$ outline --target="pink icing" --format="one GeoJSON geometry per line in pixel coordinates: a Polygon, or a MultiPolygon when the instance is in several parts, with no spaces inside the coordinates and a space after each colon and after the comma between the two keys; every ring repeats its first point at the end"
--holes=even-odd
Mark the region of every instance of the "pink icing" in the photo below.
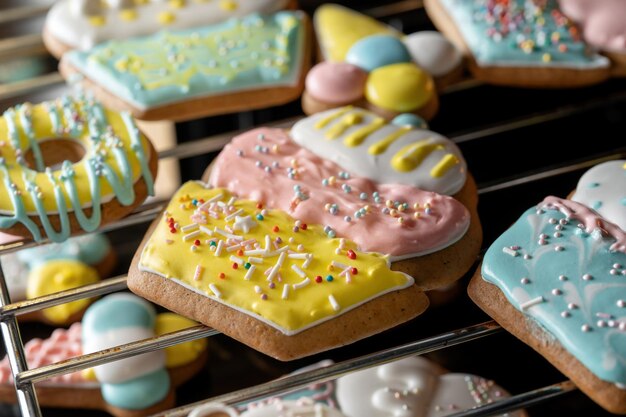
{"type": "Polygon", "coordinates": [[[626,53],[626,1],[622,0],[559,0],[561,8],[565,14],[582,26],[585,40],[590,44],[594,46],[605,50],[626,53]]]}
{"type": "Polygon", "coordinates": [[[626,253],[626,233],[618,226],[608,221],[595,211],[580,203],[552,196],[547,196],[540,206],[545,208],[556,209],[560,211],[569,218],[574,219],[580,222],[587,233],[591,233],[596,229],[601,229],[604,234],[607,234],[617,240],[609,249],[626,253]]]}
{"type": "MultiPolygon", "coordinates": [[[[26,357],[29,368],[39,367],[78,356],[82,354],[81,339],[82,328],[80,323],[74,323],[68,330],[62,329],[56,329],[48,339],[31,339],[25,346],[26,357]]],[[[85,383],[87,382],[80,371],[51,378],[48,382],[67,384],[85,383]]],[[[12,376],[7,356],[0,363],[0,383],[5,384],[12,383],[12,376]]]]}
{"type": "Polygon", "coordinates": [[[21,239],[20,237],[15,236],[3,233],[0,233],[0,245],[11,243],[17,241],[21,239]]]}
{"type": "Polygon", "coordinates": [[[326,103],[333,104],[345,104],[353,102],[363,97],[365,84],[367,79],[367,73],[357,66],[343,62],[333,62],[325,61],[316,65],[311,69],[306,78],[306,89],[309,94],[315,98],[326,103]]]}
{"type": "Polygon", "coordinates": [[[260,201],[270,207],[285,210],[292,216],[304,222],[327,225],[333,228],[339,237],[346,237],[356,242],[362,251],[374,251],[391,255],[394,260],[430,253],[446,247],[460,239],[465,233],[469,225],[470,217],[466,208],[454,198],[400,184],[376,184],[371,180],[351,175],[349,179],[340,179],[341,168],[334,163],[319,157],[295,144],[284,130],[261,128],[243,134],[233,139],[218,156],[212,169],[209,181],[212,186],[227,188],[241,197],[260,201]],[[398,212],[396,217],[383,213],[386,200],[409,203],[409,208],[403,212],[398,212]],[[355,212],[366,205],[370,205],[370,212],[362,218],[355,218],[355,212]],[[321,181],[335,175],[337,180],[334,186],[324,186],[321,181]],[[326,204],[338,204],[338,213],[334,215],[325,208],[326,204]],[[420,217],[415,219],[413,206],[416,202],[420,204],[420,217]],[[294,188],[298,184],[306,199],[297,198],[294,188]],[[374,203],[373,192],[379,192],[381,203],[374,203]],[[296,169],[295,179],[288,178],[291,169],[296,169]],[[425,202],[430,204],[429,214],[423,210],[425,202]],[[352,188],[348,194],[341,188],[346,185],[352,188]],[[360,193],[367,193],[367,201],[361,200],[360,193]],[[345,216],[351,216],[351,222],[345,221],[345,216]],[[404,219],[403,223],[398,223],[398,217],[404,219]]]}

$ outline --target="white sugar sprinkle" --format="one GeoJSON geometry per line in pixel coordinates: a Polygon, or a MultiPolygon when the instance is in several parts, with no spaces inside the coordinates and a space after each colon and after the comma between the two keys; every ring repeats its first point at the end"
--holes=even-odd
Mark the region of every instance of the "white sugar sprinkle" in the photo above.
{"type": "Polygon", "coordinates": [[[183,239],[184,241],[188,241],[195,238],[200,235],[200,231],[198,230],[195,231],[184,236],[183,239]]]}
{"type": "Polygon", "coordinates": [[[294,263],[291,267],[293,271],[294,271],[302,278],[306,278],[306,273],[295,264],[294,263]]]}
{"type": "Polygon", "coordinates": [[[256,269],[256,267],[255,265],[251,265],[249,269],[247,271],[244,277],[245,280],[250,280],[252,276],[256,269]]]}
{"type": "Polygon", "coordinates": [[[289,290],[289,284],[284,284],[283,286],[282,297],[280,297],[284,300],[286,300],[288,298],[289,290]]]}
{"type": "Polygon", "coordinates": [[[531,307],[541,303],[544,302],[544,298],[541,296],[539,296],[535,298],[527,301],[519,305],[522,310],[525,310],[531,307]]]}
{"type": "Polygon", "coordinates": [[[293,284],[292,286],[294,290],[300,289],[305,287],[310,284],[311,280],[307,277],[302,281],[296,284],[293,284]]]}
{"type": "Polygon", "coordinates": [[[188,225],[181,228],[181,231],[186,232],[191,231],[197,229],[198,229],[199,225],[196,223],[192,223],[188,225]]]}
{"type": "Polygon", "coordinates": [[[233,262],[238,264],[241,265],[244,263],[244,260],[236,256],[232,255],[231,255],[229,259],[233,262]]]}
{"type": "Polygon", "coordinates": [[[217,298],[221,298],[221,293],[215,284],[209,284],[209,287],[214,294],[217,298]]]}
{"type": "Polygon", "coordinates": [[[505,253],[513,257],[517,257],[519,255],[518,252],[506,246],[501,250],[505,253]]]}
{"type": "Polygon", "coordinates": [[[334,311],[339,311],[341,307],[340,306],[332,294],[331,293],[328,297],[330,303],[334,311]]]}

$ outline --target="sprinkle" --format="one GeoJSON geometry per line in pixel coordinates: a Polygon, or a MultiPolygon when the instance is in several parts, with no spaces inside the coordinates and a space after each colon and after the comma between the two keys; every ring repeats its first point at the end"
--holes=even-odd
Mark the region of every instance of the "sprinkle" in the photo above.
{"type": "Polygon", "coordinates": [[[204,269],[201,265],[197,265],[194,276],[194,280],[198,282],[201,278],[204,269]]]}
{"type": "Polygon", "coordinates": [[[564,311],[560,313],[563,318],[567,318],[571,316],[571,312],[570,314],[568,311],[564,311]]]}
{"type": "Polygon", "coordinates": [[[332,294],[331,293],[328,297],[330,303],[334,311],[339,311],[341,307],[340,306],[332,294]]]}
{"type": "Polygon", "coordinates": [[[237,216],[243,212],[243,209],[239,209],[225,217],[225,220],[228,221],[232,220],[233,219],[237,216]]]}
{"type": "Polygon", "coordinates": [[[567,281],[568,279],[565,275],[561,275],[557,278],[561,281],[567,281]]]}
{"type": "Polygon", "coordinates": [[[350,248],[347,252],[347,256],[352,260],[356,259],[357,257],[356,253],[352,250],[350,248]]]}
{"type": "Polygon", "coordinates": [[[260,221],[264,220],[264,218],[263,214],[260,214],[260,213],[256,215],[256,219],[260,221]]]}
{"type": "Polygon", "coordinates": [[[254,285],[254,290],[257,294],[261,294],[262,292],[262,288],[260,286],[256,285],[255,287],[254,285]]]}
{"type": "Polygon", "coordinates": [[[525,277],[521,279],[520,282],[525,285],[529,284],[532,281],[526,277],[525,277]]]}
{"type": "Polygon", "coordinates": [[[284,284],[281,298],[284,300],[286,300],[288,298],[289,290],[289,284],[284,284]]]}
{"type": "Polygon", "coordinates": [[[291,267],[293,271],[294,271],[302,278],[306,278],[306,273],[295,264],[294,263],[291,267]]]}
{"type": "Polygon", "coordinates": [[[258,264],[263,263],[263,258],[253,257],[248,257],[247,261],[250,263],[253,263],[258,264]]]}
{"type": "Polygon", "coordinates": [[[214,294],[217,298],[221,298],[221,293],[215,284],[211,283],[210,285],[209,283],[209,287],[214,294]]]}
{"type": "Polygon", "coordinates": [[[590,332],[592,330],[591,326],[587,325],[589,324],[585,324],[581,326],[581,330],[584,332],[590,332]]]}
{"type": "Polygon", "coordinates": [[[245,280],[250,280],[256,269],[256,267],[255,265],[251,265],[249,269],[247,271],[244,277],[245,280]]]}
{"type": "Polygon", "coordinates": [[[309,255],[310,254],[302,253],[291,253],[293,254],[289,254],[288,257],[290,259],[307,259],[309,255]]]}
{"type": "Polygon", "coordinates": [[[334,267],[335,267],[339,268],[343,270],[344,269],[349,268],[349,266],[340,262],[334,261],[335,260],[331,261],[331,265],[334,267]]]}
{"type": "Polygon", "coordinates": [[[327,275],[326,280],[328,282],[332,282],[334,279],[332,275],[327,275]]]}
{"type": "Polygon", "coordinates": [[[525,310],[531,307],[541,303],[544,302],[544,298],[541,296],[539,296],[535,298],[527,301],[519,305],[522,310],[525,310]]]}
{"type": "Polygon", "coordinates": [[[180,228],[184,232],[192,231],[193,230],[198,229],[199,225],[196,223],[192,223],[188,225],[180,228]]]}
{"type": "Polygon", "coordinates": [[[215,256],[221,256],[222,248],[223,250],[224,243],[221,239],[220,241],[218,241],[217,247],[215,251],[215,256]]]}
{"type": "Polygon", "coordinates": [[[227,247],[226,250],[228,252],[232,252],[240,249],[240,245],[238,244],[234,244],[234,245],[227,247]]]}
{"type": "Polygon", "coordinates": [[[309,266],[313,258],[313,255],[311,254],[309,254],[306,260],[303,262],[302,267],[303,269],[307,269],[309,266]]]}
{"type": "Polygon", "coordinates": [[[240,265],[244,264],[244,260],[238,257],[237,256],[231,255],[229,259],[233,262],[239,265],[240,265]]]}
{"type": "Polygon", "coordinates": [[[188,240],[194,239],[201,234],[199,230],[197,230],[193,232],[183,236],[183,240],[186,241],[190,241],[188,240]]]}
{"type": "Polygon", "coordinates": [[[573,310],[578,308],[578,306],[574,303],[569,303],[568,305],[568,309],[573,310]]]}
{"type": "Polygon", "coordinates": [[[564,250],[564,247],[559,245],[556,245],[554,249],[555,251],[559,252],[564,250]]]}
{"type": "Polygon", "coordinates": [[[223,194],[221,193],[219,193],[219,194],[211,198],[204,203],[200,206],[200,209],[204,210],[204,209],[209,207],[212,203],[214,203],[223,198],[223,194]]]}
{"type": "Polygon", "coordinates": [[[502,251],[507,254],[514,257],[518,256],[518,252],[517,251],[510,248],[506,246],[504,247],[503,247],[502,251]]]}
{"type": "Polygon", "coordinates": [[[317,283],[321,283],[323,282],[323,278],[322,277],[318,275],[318,276],[315,277],[315,282],[317,283]]]}
{"type": "Polygon", "coordinates": [[[237,240],[243,240],[243,236],[240,236],[229,233],[221,228],[215,227],[215,233],[217,233],[225,237],[237,240]]]}
{"type": "Polygon", "coordinates": [[[621,308],[625,308],[626,306],[626,301],[622,299],[621,299],[617,301],[616,305],[621,308]]]}
{"type": "Polygon", "coordinates": [[[562,291],[560,289],[556,288],[551,291],[551,292],[553,295],[558,296],[562,294],[562,291]]]}
{"type": "Polygon", "coordinates": [[[304,287],[310,284],[311,280],[307,277],[302,281],[296,284],[293,284],[292,286],[294,290],[296,290],[304,287]]]}
{"type": "Polygon", "coordinates": [[[583,280],[588,281],[592,280],[593,278],[593,276],[589,274],[584,274],[582,277],[583,280]]]}

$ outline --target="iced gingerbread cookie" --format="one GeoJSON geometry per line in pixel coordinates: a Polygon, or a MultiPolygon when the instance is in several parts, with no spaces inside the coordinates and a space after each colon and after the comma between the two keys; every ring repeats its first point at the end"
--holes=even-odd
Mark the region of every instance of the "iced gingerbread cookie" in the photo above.
{"type": "MultiPolygon", "coordinates": [[[[152,352],[114,362],[81,372],[63,375],[37,384],[37,392],[40,405],[44,407],[86,409],[93,409],[106,411],[117,417],[141,417],[172,407],[174,403],[174,389],[195,375],[205,365],[207,343],[206,338],[174,346],[163,351],[152,352]]],[[[25,347],[29,367],[37,367],[54,363],[77,356],[196,325],[192,321],[171,313],[157,314],[151,305],[138,297],[127,293],[118,293],[103,298],[92,305],[87,311],[82,323],[75,323],[67,330],[57,328],[47,340],[35,339],[28,342],[25,347]]],[[[4,402],[16,402],[15,393],[8,358],[0,361],[0,399],[4,402]]]]}
{"type": "Polygon", "coordinates": [[[46,238],[54,242],[62,242],[75,232],[92,232],[102,225],[124,217],[153,193],[153,185],[157,169],[157,156],[149,140],[141,133],[130,115],[109,110],[90,97],[65,97],[35,105],[27,103],[6,110],[0,118],[0,230],[39,241],[46,238]]]}
{"type": "Polygon", "coordinates": [[[575,192],[572,194],[571,199],[592,208],[609,221],[618,225],[622,230],[626,230],[626,160],[617,160],[603,163],[596,166],[587,171],[580,179],[575,192]]]}
{"type": "Polygon", "coordinates": [[[403,273],[390,270],[387,259],[380,253],[359,251],[354,242],[338,236],[332,228],[296,220],[283,211],[257,201],[237,198],[226,189],[212,188],[200,182],[188,182],[179,189],[160,218],[153,223],[134,259],[129,272],[128,286],[133,292],[171,310],[215,328],[261,352],[282,360],[290,360],[348,344],[402,323],[420,314],[428,305],[427,297],[414,285],[414,279],[403,273]]]}
{"type": "MultiPolygon", "coordinates": [[[[60,244],[55,243],[22,250],[16,253],[5,255],[0,258],[12,302],[38,297],[81,286],[95,283],[112,272],[116,262],[116,255],[105,235],[97,234],[89,234],[72,238],[60,244]]],[[[20,316],[20,319],[41,321],[54,325],[65,325],[78,321],[92,300],[83,299],[20,316]]]]}
{"type": "MultiPolygon", "coordinates": [[[[411,357],[362,371],[351,373],[336,380],[337,390],[336,394],[339,408],[349,417],[367,416],[372,417],[394,417],[398,416],[437,417],[450,415],[508,397],[508,393],[492,381],[474,375],[454,373],[449,373],[426,359],[419,357],[411,357]]],[[[511,417],[522,417],[527,415],[524,411],[505,414],[511,417]]]]}
{"type": "MultiPolygon", "coordinates": [[[[304,79],[310,64],[311,39],[308,18],[303,12],[282,11],[274,14],[254,14],[192,29],[166,30],[147,36],[104,42],[87,51],[73,51],[64,55],[59,70],[69,80],[79,74],[78,81],[82,86],[93,90],[103,102],[114,108],[131,112],[136,118],[148,120],[185,120],[198,117],[256,109],[286,103],[299,97],[304,87],[304,79]]],[[[206,4],[217,4],[217,0],[206,4]]]]}
{"type": "Polygon", "coordinates": [[[626,4],[620,0],[559,0],[560,7],[567,16],[582,27],[584,40],[592,46],[600,50],[605,55],[610,58],[613,64],[613,74],[620,76],[626,76],[626,18],[626,4]]]}
{"type": "Polygon", "coordinates": [[[239,413],[235,408],[216,403],[210,403],[195,409],[189,414],[189,417],[279,417],[302,416],[348,417],[338,410],[308,398],[303,398],[299,400],[284,400],[276,399],[265,404],[247,410],[239,413]]]}
{"type": "Polygon", "coordinates": [[[462,54],[449,42],[436,32],[420,32],[405,36],[392,28],[357,12],[338,5],[326,4],[317,9],[314,18],[315,28],[323,61],[312,68],[306,79],[306,87],[302,100],[304,112],[310,114],[350,104],[366,107],[388,118],[392,118],[401,113],[415,113],[427,119],[432,118],[438,109],[438,101],[433,76],[440,87],[453,81],[461,75],[462,54]]]}
{"type": "Polygon", "coordinates": [[[505,1],[479,0],[475,1],[457,0],[425,0],[426,9],[434,24],[467,56],[470,69],[475,77],[488,83],[513,86],[558,88],[584,86],[600,82],[610,77],[610,64],[608,59],[593,52],[583,40],[579,29],[563,14],[556,0],[515,0],[505,1]]]}
{"type": "Polygon", "coordinates": [[[574,382],[582,391],[607,410],[614,413],[626,414],[626,231],[583,204],[548,196],[543,202],[525,212],[517,222],[493,243],[485,255],[482,267],[473,278],[468,289],[472,299],[507,330],[537,351],[574,382]]]}
{"type": "Polygon", "coordinates": [[[476,210],[477,201],[476,188],[459,148],[446,138],[430,130],[410,124],[420,122],[414,117],[404,114],[390,124],[376,114],[360,108],[346,107],[309,116],[296,123],[291,130],[261,128],[239,135],[226,146],[206,172],[204,178],[213,186],[226,188],[243,198],[251,198],[271,207],[279,208],[302,222],[322,224],[337,235],[354,241],[360,250],[379,252],[389,256],[393,269],[405,272],[414,277],[418,286],[424,290],[447,286],[461,277],[474,263],[481,245],[482,233],[476,210]]]}
{"type": "Polygon", "coordinates": [[[44,28],[44,42],[47,48],[58,59],[66,52],[74,49],[86,51],[103,42],[113,40],[122,40],[134,37],[150,35],[161,30],[170,30],[187,29],[221,22],[233,18],[243,17],[252,13],[272,13],[289,6],[293,6],[293,0],[218,0],[214,1],[180,0],[166,1],[150,0],[61,0],[54,3],[47,16],[44,28]]]}

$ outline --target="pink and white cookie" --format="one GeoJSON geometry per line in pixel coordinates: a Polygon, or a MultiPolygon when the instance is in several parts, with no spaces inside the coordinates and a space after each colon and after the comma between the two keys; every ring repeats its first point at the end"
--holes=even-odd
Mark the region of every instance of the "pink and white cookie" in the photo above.
{"type": "Polygon", "coordinates": [[[44,28],[44,42],[49,51],[58,58],[66,52],[75,49],[85,51],[103,42],[113,40],[121,40],[133,37],[150,35],[161,30],[187,29],[220,22],[237,17],[242,17],[252,13],[271,13],[293,5],[292,0],[255,0],[254,2],[242,0],[202,1],[182,0],[160,1],[111,0],[61,0],[54,3],[47,16],[44,28]]]}
{"type": "Polygon", "coordinates": [[[405,36],[392,28],[357,12],[335,4],[327,4],[317,8],[314,19],[323,61],[314,67],[307,76],[306,87],[302,102],[305,113],[311,114],[336,107],[351,104],[368,108],[390,119],[401,113],[415,113],[429,120],[436,113],[438,106],[434,77],[439,88],[459,77],[462,66],[462,54],[449,42],[436,32],[420,32],[405,36]]]}
{"type": "Polygon", "coordinates": [[[587,43],[598,49],[613,61],[613,75],[626,76],[626,2],[619,0],[559,0],[560,7],[566,15],[580,25],[583,31],[583,36],[587,43]]]}
{"type": "Polygon", "coordinates": [[[213,186],[226,188],[239,195],[258,200],[271,207],[281,208],[302,222],[322,224],[338,236],[353,240],[361,250],[385,253],[393,263],[394,268],[411,274],[422,288],[430,289],[448,285],[463,275],[474,261],[481,242],[480,225],[476,215],[476,200],[475,187],[459,149],[451,141],[432,131],[407,125],[407,117],[388,124],[383,118],[363,109],[347,107],[321,113],[301,120],[290,130],[261,128],[240,135],[225,147],[204,176],[213,186]]]}

